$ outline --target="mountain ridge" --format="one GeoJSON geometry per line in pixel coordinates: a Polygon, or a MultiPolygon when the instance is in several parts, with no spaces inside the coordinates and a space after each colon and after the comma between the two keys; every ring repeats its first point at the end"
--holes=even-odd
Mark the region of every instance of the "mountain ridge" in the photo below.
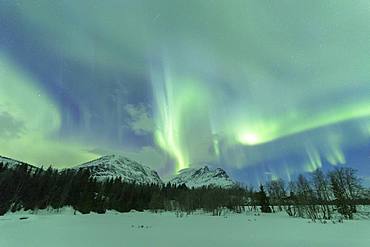
{"type": "MultiPolygon", "coordinates": [[[[84,163],[70,168],[64,168],[73,170],[86,169],[92,174],[90,175],[100,181],[105,181],[111,179],[120,178],[127,183],[164,185],[164,182],[156,171],[147,166],[141,164],[124,156],[116,154],[111,154],[84,163]]],[[[228,174],[222,168],[211,169],[206,164],[202,167],[196,168],[188,168],[180,170],[179,173],[166,180],[166,182],[178,186],[184,184],[189,188],[211,187],[230,188],[237,186],[236,182],[230,178],[228,174]]],[[[10,168],[15,168],[19,165],[26,165],[36,170],[38,167],[27,163],[0,155],[0,163],[2,163],[10,168]]]]}
{"type": "Polygon", "coordinates": [[[123,156],[115,154],[107,155],[71,168],[72,169],[88,169],[93,177],[97,178],[97,180],[104,181],[108,179],[115,178],[120,178],[124,181],[129,183],[146,184],[157,184],[161,185],[164,184],[162,180],[156,171],[135,161],[123,156]]]}
{"type": "Polygon", "coordinates": [[[0,155],[0,163],[4,164],[5,165],[9,167],[7,168],[13,168],[13,169],[20,165],[25,165],[34,169],[39,168],[35,166],[28,163],[22,161],[16,160],[15,159],[3,156],[0,155]]]}
{"type": "Polygon", "coordinates": [[[178,174],[171,178],[168,182],[175,185],[180,185],[184,184],[189,188],[212,187],[229,188],[236,187],[237,183],[231,179],[227,173],[222,168],[211,169],[206,165],[199,168],[188,168],[180,170],[178,174]]]}

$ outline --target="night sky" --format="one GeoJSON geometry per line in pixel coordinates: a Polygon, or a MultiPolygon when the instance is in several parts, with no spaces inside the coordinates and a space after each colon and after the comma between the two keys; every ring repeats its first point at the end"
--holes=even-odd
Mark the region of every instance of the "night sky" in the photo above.
{"type": "Polygon", "coordinates": [[[370,179],[370,4],[369,0],[347,1],[331,1],[203,0],[131,0],[92,0],[24,1],[0,0],[0,154],[39,165],[61,167],[69,167],[107,154],[118,153],[141,162],[157,170],[165,177],[187,167],[198,167],[205,164],[226,169],[233,177],[243,182],[252,183],[278,178],[289,179],[300,173],[311,172],[318,168],[329,169],[335,166],[350,166],[358,169],[365,182],[370,179]]]}

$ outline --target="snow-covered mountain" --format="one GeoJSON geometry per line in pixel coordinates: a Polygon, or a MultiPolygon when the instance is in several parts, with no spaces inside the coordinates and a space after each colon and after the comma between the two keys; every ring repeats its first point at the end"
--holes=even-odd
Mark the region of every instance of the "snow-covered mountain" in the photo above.
{"type": "MultiPolygon", "coordinates": [[[[74,167],[69,169],[87,169],[91,172],[92,176],[96,178],[100,181],[103,181],[112,178],[122,178],[124,182],[142,184],[163,184],[163,182],[156,171],[137,162],[120,155],[109,155],[74,167]]],[[[190,188],[192,187],[197,188],[206,186],[226,188],[230,188],[237,185],[227,174],[223,169],[219,168],[215,169],[211,169],[207,166],[200,168],[189,168],[181,170],[176,176],[169,180],[169,183],[179,185],[184,184],[190,188]]],[[[1,156],[0,157],[0,164],[6,165],[10,168],[14,168],[20,165],[26,165],[35,169],[38,167],[17,160],[1,156]]]]}
{"type": "Polygon", "coordinates": [[[206,186],[214,187],[229,188],[236,186],[236,184],[228,175],[223,169],[219,168],[215,169],[211,169],[205,166],[201,168],[190,168],[184,169],[179,171],[179,174],[172,178],[169,182],[172,184],[180,185],[183,184],[190,188],[194,187],[195,188],[206,186]]]}
{"type": "Polygon", "coordinates": [[[20,161],[9,158],[8,157],[0,156],[0,164],[6,165],[9,168],[13,168],[13,169],[20,165],[25,165],[29,167],[33,167],[31,168],[36,169],[36,167],[27,163],[20,161]]]}
{"type": "Polygon", "coordinates": [[[101,181],[112,178],[117,178],[119,177],[123,179],[123,181],[130,183],[145,184],[163,184],[163,183],[157,172],[149,168],[127,158],[119,155],[109,155],[100,158],[96,160],[91,161],[78,166],[74,167],[74,169],[87,169],[91,172],[92,176],[96,178],[101,181]]]}

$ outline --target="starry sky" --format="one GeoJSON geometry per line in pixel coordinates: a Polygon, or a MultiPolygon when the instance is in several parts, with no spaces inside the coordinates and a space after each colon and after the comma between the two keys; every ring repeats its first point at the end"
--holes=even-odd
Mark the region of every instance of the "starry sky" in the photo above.
{"type": "Polygon", "coordinates": [[[366,0],[351,1],[331,0],[326,1],[218,0],[118,0],[48,0],[18,1],[0,0],[0,154],[43,166],[68,167],[108,154],[119,153],[143,163],[159,171],[162,176],[169,176],[184,168],[207,165],[224,168],[239,181],[250,183],[277,178],[290,179],[297,174],[311,172],[318,168],[329,169],[336,166],[350,166],[356,168],[366,181],[370,176],[370,2],[366,0]]]}

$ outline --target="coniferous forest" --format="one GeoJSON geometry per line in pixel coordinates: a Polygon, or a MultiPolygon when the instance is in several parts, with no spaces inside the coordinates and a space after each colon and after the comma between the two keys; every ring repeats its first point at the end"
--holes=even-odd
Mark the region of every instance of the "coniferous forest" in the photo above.
{"type": "Polygon", "coordinates": [[[202,209],[215,215],[220,213],[219,209],[226,207],[231,210],[240,212],[245,196],[245,190],[238,187],[229,189],[213,188],[208,188],[190,189],[183,185],[177,186],[169,184],[162,186],[154,184],[149,185],[126,183],[118,178],[100,182],[91,177],[88,170],[77,170],[67,169],[60,171],[50,168],[45,170],[25,165],[21,165],[11,169],[1,164],[0,165],[0,216],[8,211],[44,209],[50,207],[57,209],[66,206],[70,206],[82,213],[88,213],[92,212],[103,213],[107,210],[115,210],[119,212],[128,212],[132,210],[142,211],[147,210],[157,211],[160,210],[177,210],[189,213],[198,209],[202,209]]]}
{"type": "Polygon", "coordinates": [[[280,211],[285,211],[289,216],[309,218],[313,220],[326,219],[331,219],[334,214],[339,214],[348,219],[352,219],[357,210],[358,205],[370,204],[370,199],[368,190],[362,187],[359,179],[356,175],[356,171],[350,168],[338,168],[327,173],[317,170],[311,174],[309,179],[301,175],[294,181],[286,183],[282,180],[275,180],[262,185],[256,190],[251,186],[246,187],[238,186],[229,189],[209,187],[197,188],[188,188],[184,185],[177,186],[169,184],[163,185],[152,184],[150,185],[126,183],[118,178],[101,182],[90,176],[89,170],[76,170],[72,169],[58,170],[51,168],[45,169],[29,166],[25,164],[10,168],[0,162],[0,216],[9,211],[46,209],[50,208],[57,209],[67,206],[73,207],[77,211],[86,214],[91,212],[104,213],[108,210],[114,210],[122,212],[150,210],[154,212],[163,211],[174,211],[189,214],[199,209],[220,216],[224,208],[241,214],[245,210],[253,210],[268,213],[280,211]]]}

